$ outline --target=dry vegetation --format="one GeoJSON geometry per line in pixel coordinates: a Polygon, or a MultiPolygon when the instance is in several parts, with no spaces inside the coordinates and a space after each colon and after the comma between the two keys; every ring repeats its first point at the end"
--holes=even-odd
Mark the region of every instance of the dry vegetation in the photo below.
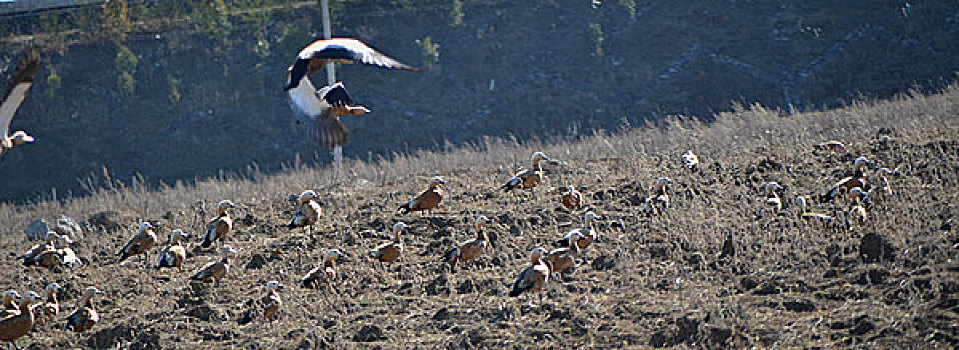
{"type": "MultiPolygon", "coordinates": [[[[577,141],[533,142],[496,141],[442,152],[395,156],[393,160],[348,163],[349,174],[333,181],[327,169],[292,169],[279,175],[211,180],[153,190],[113,182],[94,196],[18,207],[0,205],[0,225],[6,229],[1,242],[11,251],[2,258],[4,288],[40,290],[49,281],[63,284],[67,314],[83,288],[94,284],[108,293],[99,303],[103,321],[91,333],[78,335],[51,328],[37,329],[20,342],[37,347],[222,348],[365,347],[648,347],[896,347],[953,348],[959,345],[957,234],[955,226],[959,153],[959,88],[953,86],[941,94],[857,104],[843,109],[791,115],[756,107],[718,116],[711,125],[673,116],[660,124],[615,135],[593,135],[577,141]],[[187,275],[216,256],[192,240],[186,269],[182,273],[139,270],[138,260],[118,265],[113,256],[141,219],[153,222],[165,238],[174,227],[199,235],[216,202],[226,197],[238,203],[239,232],[231,242],[240,251],[217,296],[189,285],[187,275]],[[590,248],[591,263],[549,284],[545,304],[532,308],[505,295],[515,273],[526,265],[528,251],[535,245],[549,245],[579,220],[559,207],[558,192],[566,184],[576,184],[588,195],[588,204],[604,217],[599,242],[590,248]],[[861,155],[901,173],[891,178],[895,194],[877,197],[865,225],[832,232],[798,220],[790,197],[795,193],[814,198],[847,172],[854,157],[861,155]],[[20,233],[30,220],[61,213],[86,221],[87,236],[75,248],[89,266],[72,271],[21,268],[17,253],[29,246],[20,233]],[[492,256],[451,276],[438,259],[454,242],[466,240],[471,217],[480,214],[490,217],[495,249],[492,256]],[[536,149],[569,163],[548,168],[547,188],[522,198],[495,190],[536,149]],[[322,297],[295,284],[299,277],[319,262],[321,253],[332,246],[351,254],[340,262],[339,294],[322,297]],[[237,325],[249,299],[262,295],[264,283],[274,278],[288,285],[278,322],[237,325]],[[293,210],[286,197],[307,188],[317,189],[325,212],[314,236],[282,227],[293,210]],[[433,215],[394,216],[395,208],[423,186],[423,179],[435,175],[446,178],[450,195],[433,215]],[[367,250],[389,239],[387,228],[398,219],[410,224],[403,258],[385,275],[372,269],[367,250]],[[665,217],[642,218],[638,206],[652,180],[660,175],[674,178],[674,206],[665,217]],[[762,201],[761,183],[775,180],[785,187],[787,209],[778,217],[762,219],[755,214],[762,201]],[[830,155],[814,151],[811,144],[830,139],[845,140],[850,153],[830,155]],[[680,156],[687,148],[697,151],[703,163],[702,173],[692,173],[681,167],[680,156]],[[880,131],[895,137],[886,147],[875,142],[880,131]],[[123,227],[113,232],[102,227],[113,219],[123,227]],[[878,246],[865,237],[880,237],[878,246]]],[[[845,209],[845,203],[812,203],[815,210],[845,209]]]]}

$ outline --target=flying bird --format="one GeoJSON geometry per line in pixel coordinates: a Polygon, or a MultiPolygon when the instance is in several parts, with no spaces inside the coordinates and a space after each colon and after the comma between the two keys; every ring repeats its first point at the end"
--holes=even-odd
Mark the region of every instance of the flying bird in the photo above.
{"type": "Polygon", "coordinates": [[[419,71],[423,69],[408,65],[375,50],[359,40],[351,38],[333,38],[318,40],[303,48],[298,54],[297,59],[288,70],[288,80],[285,92],[295,88],[310,74],[317,71],[329,63],[359,63],[393,69],[409,71],[419,71]]]}
{"type": "Polygon", "coordinates": [[[317,145],[325,149],[333,151],[335,164],[340,164],[342,145],[346,143],[348,133],[346,128],[339,117],[343,115],[363,115],[372,111],[363,106],[356,106],[342,82],[338,82],[330,86],[324,86],[317,91],[308,77],[304,77],[295,88],[288,90],[290,100],[297,117],[297,122],[317,145]]]}
{"type": "Polygon", "coordinates": [[[40,64],[40,56],[38,51],[29,51],[20,62],[5,92],[0,108],[0,157],[14,147],[33,142],[35,139],[24,131],[16,131],[10,134],[10,126],[12,119],[33,83],[40,64]]]}

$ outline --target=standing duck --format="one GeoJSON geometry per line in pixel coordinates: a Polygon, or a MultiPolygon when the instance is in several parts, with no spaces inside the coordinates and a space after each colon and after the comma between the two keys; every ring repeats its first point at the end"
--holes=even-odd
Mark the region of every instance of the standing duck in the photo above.
{"type": "Polygon", "coordinates": [[[58,283],[49,283],[44,290],[45,295],[45,299],[43,303],[34,305],[34,310],[35,322],[40,325],[42,325],[54,320],[59,313],[60,309],[59,303],[57,297],[57,293],[63,289],[58,283]]]}
{"type": "Polygon", "coordinates": [[[581,192],[576,189],[573,185],[569,185],[563,193],[561,198],[561,202],[564,208],[570,211],[578,210],[582,207],[583,201],[583,196],[581,192]]]}
{"type": "Polygon", "coordinates": [[[370,255],[379,262],[381,268],[385,271],[384,263],[391,263],[396,261],[400,256],[403,250],[402,240],[401,237],[402,230],[408,227],[404,222],[397,222],[393,227],[393,232],[394,238],[392,242],[382,244],[370,251],[370,255]]]}
{"type": "Polygon", "coordinates": [[[643,210],[647,215],[654,214],[663,214],[670,206],[669,185],[674,184],[673,180],[666,177],[658,177],[649,190],[649,194],[643,206],[643,210]]]}
{"type": "Polygon", "coordinates": [[[269,281],[266,286],[267,293],[261,300],[261,302],[264,306],[264,311],[263,318],[270,321],[275,320],[278,311],[282,304],[278,291],[282,291],[284,287],[279,282],[274,280],[275,281],[269,281]]]}
{"type": "Polygon", "coordinates": [[[15,343],[16,340],[25,335],[31,330],[35,322],[35,317],[31,305],[42,300],[39,295],[31,291],[26,293],[19,305],[19,313],[10,315],[0,320],[0,341],[10,342],[15,348],[20,349],[15,343]]]}
{"type": "Polygon", "coordinates": [[[841,152],[845,151],[846,147],[843,142],[836,140],[826,141],[821,143],[815,144],[814,147],[818,150],[822,150],[831,152],[835,153],[836,152],[841,152]]]}
{"type": "Polygon", "coordinates": [[[534,152],[531,157],[531,164],[529,168],[519,171],[508,181],[500,187],[506,192],[516,189],[533,189],[542,181],[543,175],[542,169],[540,165],[540,161],[549,161],[549,158],[543,152],[534,152]]]}
{"type": "Polygon", "coordinates": [[[13,117],[26,96],[33,83],[40,64],[40,56],[38,51],[30,50],[21,60],[10,82],[0,104],[0,157],[16,146],[34,142],[34,138],[23,131],[17,131],[10,134],[10,125],[13,117]]]}
{"type": "Polygon", "coordinates": [[[782,201],[776,191],[784,189],[778,183],[774,182],[769,182],[764,187],[766,193],[764,203],[764,211],[772,211],[774,216],[779,214],[782,208],[782,201]]]}
{"type": "Polygon", "coordinates": [[[191,280],[199,281],[203,283],[214,283],[214,287],[218,286],[219,282],[229,271],[230,267],[228,261],[230,256],[237,251],[228,245],[225,245],[219,248],[220,255],[220,259],[209,263],[205,265],[192,276],[191,280]]]}
{"type": "Polygon", "coordinates": [[[238,324],[243,325],[255,321],[258,309],[262,307],[262,319],[272,322],[276,319],[276,315],[282,304],[282,300],[277,292],[284,290],[285,287],[276,280],[271,280],[265,286],[266,294],[258,300],[252,300],[247,304],[251,306],[238,321],[238,324]]]}
{"type": "Polygon", "coordinates": [[[181,244],[181,240],[185,234],[179,229],[171,230],[169,241],[169,245],[161,251],[157,265],[156,264],[157,269],[168,268],[176,268],[180,270],[186,258],[186,250],[181,244]]]}
{"type": "Polygon", "coordinates": [[[472,261],[477,259],[486,253],[487,247],[490,243],[487,235],[483,228],[484,225],[490,221],[486,216],[480,216],[475,219],[475,224],[476,236],[472,239],[466,241],[447,252],[444,256],[444,261],[450,265],[450,270],[455,272],[455,266],[457,262],[463,262],[472,261]]]}
{"type": "Polygon", "coordinates": [[[585,262],[585,251],[597,238],[597,232],[593,225],[593,221],[602,218],[593,212],[589,211],[583,215],[583,227],[572,230],[562,237],[560,240],[556,241],[556,244],[561,247],[567,247],[571,244],[570,239],[574,236],[579,236],[579,239],[575,242],[579,250],[583,252],[585,262]]]}
{"type": "Polygon", "coordinates": [[[82,333],[93,328],[93,327],[99,320],[99,315],[93,304],[93,296],[104,294],[102,291],[94,287],[88,287],[85,290],[80,302],[77,306],[77,310],[67,318],[67,329],[82,333]]]}
{"type": "Polygon", "coordinates": [[[854,160],[853,169],[854,174],[838,181],[822,196],[823,202],[831,200],[840,195],[849,193],[849,190],[856,187],[865,188],[867,181],[864,175],[864,169],[872,163],[864,157],[859,157],[854,160]]]}
{"type": "Polygon", "coordinates": [[[687,152],[682,155],[682,159],[685,167],[693,171],[697,170],[700,163],[698,156],[691,150],[687,150],[687,152]]]}
{"type": "Polygon", "coordinates": [[[332,38],[315,41],[301,50],[297,55],[297,59],[288,71],[286,91],[296,88],[304,78],[310,74],[319,70],[329,63],[359,63],[393,69],[398,69],[408,71],[420,71],[420,68],[410,66],[375,50],[359,40],[351,38],[332,38]]]}
{"type": "Polygon", "coordinates": [[[577,244],[578,240],[585,238],[577,232],[568,238],[568,246],[566,247],[558,248],[548,253],[545,258],[545,261],[549,264],[551,273],[561,273],[575,266],[575,259],[580,253],[579,245],[577,244]]]}
{"type": "MultiPolygon", "coordinates": [[[[508,295],[511,297],[516,297],[522,294],[527,294],[541,291],[548,280],[551,273],[551,268],[543,258],[548,254],[547,250],[538,246],[532,250],[530,258],[530,265],[524,269],[518,274],[508,295]]],[[[540,294],[540,304],[542,304],[542,294],[540,294]]]]}
{"type": "Polygon", "coordinates": [[[399,207],[398,210],[401,213],[405,213],[421,211],[430,211],[438,206],[438,205],[442,200],[444,195],[444,191],[440,186],[447,183],[440,177],[434,177],[428,180],[428,188],[421,192],[407,203],[399,207]]]}
{"type": "Polygon", "coordinates": [[[332,288],[332,281],[336,279],[336,271],[335,262],[337,258],[344,255],[340,250],[333,248],[323,254],[323,264],[310,270],[307,274],[302,277],[300,281],[303,287],[310,288],[317,288],[320,284],[324,284],[332,288]]]}
{"type": "Polygon", "coordinates": [[[235,204],[228,200],[221,200],[217,206],[217,216],[208,223],[201,246],[204,248],[210,247],[214,242],[221,243],[226,239],[233,229],[233,220],[228,211],[229,209],[236,208],[235,204]]]}
{"type": "Polygon", "coordinates": [[[158,239],[153,225],[148,222],[143,222],[139,224],[137,234],[132,237],[116,255],[119,256],[118,262],[122,262],[131,256],[140,255],[145,263],[146,261],[146,254],[156,243],[158,239]]]}
{"type": "Polygon", "coordinates": [[[308,190],[301,193],[298,197],[298,201],[297,208],[287,227],[288,229],[301,228],[312,230],[313,227],[322,213],[322,209],[315,199],[316,195],[314,191],[308,190]]]}

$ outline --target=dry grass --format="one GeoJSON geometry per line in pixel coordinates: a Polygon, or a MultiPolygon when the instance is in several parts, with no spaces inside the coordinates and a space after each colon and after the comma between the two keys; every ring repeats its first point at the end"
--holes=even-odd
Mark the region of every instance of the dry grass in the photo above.
{"type": "MultiPolygon", "coordinates": [[[[957,345],[957,236],[954,225],[959,157],[959,88],[953,87],[940,94],[857,104],[843,109],[788,115],[756,106],[718,116],[712,125],[672,116],[660,124],[613,135],[600,133],[577,140],[526,141],[492,140],[482,145],[347,163],[348,174],[335,181],[327,169],[294,168],[277,175],[228,176],[151,190],[109,179],[110,186],[90,186],[93,196],[22,206],[0,205],[0,225],[8,230],[2,241],[12,252],[2,258],[5,288],[38,290],[53,280],[65,286],[66,312],[70,312],[81,288],[93,284],[108,292],[100,304],[103,319],[92,334],[78,335],[47,328],[38,329],[24,340],[41,348],[82,346],[148,348],[331,346],[337,348],[361,346],[356,336],[366,326],[376,326],[384,336],[367,345],[386,347],[511,347],[754,346],[779,348],[821,346],[880,347],[914,346],[951,348],[957,345]],[[164,238],[175,227],[199,235],[217,200],[228,198],[243,206],[234,212],[242,221],[232,243],[240,252],[217,297],[188,285],[186,276],[215,255],[194,248],[183,273],[141,271],[137,260],[117,266],[113,257],[140,219],[155,222],[164,238]],[[545,305],[532,309],[505,296],[512,278],[526,263],[526,254],[533,245],[549,245],[579,219],[559,208],[559,187],[575,183],[587,196],[589,205],[603,216],[600,241],[588,252],[593,263],[549,284],[545,305]],[[859,154],[901,173],[891,179],[896,194],[877,198],[868,222],[851,230],[830,231],[796,220],[791,200],[794,193],[815,197],[841,177],[859,154]],[[64,213],[80,220],[110,209],[117,212],[124,230],[109,233],[93,228],[75,248],[90,266],[75,270],[22,269],[15,253],[28,248],[20,233],[31,219],[64,213]],[[492,257],[451,277],[437,260],[450,245],[468,238],[469,218],[480,213],[491,218],[496,248],[492,257]],[[495,190],[536,149],[569,164],[550,167],[546,187],[533,195],[513,196],[495,190]],[[339,294],[325,298],[295,285],[299,277],[318,263],[321,252],[334,246],[351,254],[340,263],[339,294]],[[278,322],[237,326],[246,302],[262,294],[264,282],[275,278],[288,285],[278,322]],[[309,187],[318,190],[325,213],[314,236],[282,228],[292,211],[286,197],[309,187]],[[394,209],[423,186],[423,179],[437,174],[449,180],[449,194],[436,214],[395,216],[394,209]],[[397,219],[411,224],[403,257],[387,274],[373,270],[364,252],[389,238],[385,230],[397,219]],[[657,176],[673,177],[674,206],[665,217],[644,218],[637,203],[657,176]],[[785,187],[787,209],[777,218],[759,218],[762,182],[777,181],[785,187]],[[866,263],[859,253],[862,236],[879,233],[895,248],[886,260],[866,263]],[[816,153],[810,145],[830,138],[845,141],[850,153],[833,155],[816,153]],[[704,165],[700,174],[682,168],[680,155],[688,148],[697,151],[704,165]],[[896,137],[888,148],[877,145],[874,138],[882,127],[896,137]],[[718,257],[728,235],[735,250],[734,257],[718,257]],[[262,267],[247,266],[256,256],[266,259],[262,267]]],[[[845,204],[812,202],[817,211],[845,210],[845,204]]]]}

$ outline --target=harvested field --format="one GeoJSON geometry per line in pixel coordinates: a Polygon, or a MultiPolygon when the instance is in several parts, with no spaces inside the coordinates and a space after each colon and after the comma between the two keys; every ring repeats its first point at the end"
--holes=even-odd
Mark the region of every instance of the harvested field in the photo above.
{"type": "Polygon", "coordinates": [[[40,327],[18,342],[37,348],[65,347],[128,348],[475,348],[764,347],[956,348],[959,344],[959,235],[956,228],[959,161],[959,88],[953,87],[940,94],[855,104],[844,109],[789,115],[757,107],[719,115],[711,125],[673,116],[659,124],[612,135],[597,134],[577,140],[521,143],[498,140],[439,153],[400,154],[392,160],[346,162],[347,174],[333,180],[328,169],[292,169],[280,175],[214,179],[154,189],[107,179],[89,186],[98,189],[93,196],[24,206],[0,205],[3,244],[9,252],[0,257],[3,288],[40,291],[49,281],[64,285],[62,318],[69,314],[84,287],[94,285],[107,292],[97,303],[102,319],[90,333],[75,335],[50,326],[40,327]],[[579,223],[580,214],[561,209],[559,194],[570,183],[585,193],[587,205],[601,215],[598,241],[586,251],[590,262],[548,282],[543,300],[506,297],[515,274],[528,265],[528,252],[535,246],[548,246],[579,223]],[[809,198],[812,210],[842,217],[852,204],[844,199],[821,203],[818,196],[849,172],[858,155],[873,161],[866,174],[873,177],[880,166],[897,171],[888,177],[892,194],[873,185],[867,221],[833,230],[798,218],[795,194],[809,198]],[[31,245],[20,232],[35,218],[52,219],[61,212],[82,221],[86,234],[74,247],[87,266],[75,269],[24,268],[18,256],[31,245]],[[220,198],[236,202],[237,231],[228,242],[240,251],[215,296],[208,287],[191,287],[188,276],[217,255],[198,246],[203,227],[220,198]],[[192,234],[183,272],[145,270],[137,257],[118,265],[114,256],[142,219],[157,225],[162,242],[175,227],[192,234]],[[495,247],[477,264],[466,264],[450,275],[439,257],[454,244],[472,237],[471,223],[476,214],[492,218],[488,230],[495,247]],[[537,149],[566,165],[548,165],[545,185],[533,193],[509,194],[496,190],[537,149]],[[333,246],[350,255],[339,260],[340,279],[331,295],[301,288],[298,279],[320,262],[320,255],[333,246]],[[308,188],[316,190],[324,212],[313,234],[284,228],[293,211],[288,196],[308,188]],[[275,279],[287,285],[277,321],[238,325],[252,299],[263,296],[265,282],[275,279]],[[433,214],[394,215],[395,209],[424,187],[424,179],[436,175],[446,178],[448,195],[433,214]],[[408,223],[403,256],[385,272],[375,269],[367,250],[391,239],[388,230],[396,220],[408,223]],[[644,216],[640,210],[652,182],[661,175],[673,179],[671,208],[662,216],[644,216]],[[773,180],[784,186],[780,215],[759,214],[765,198],[762,185],[773,180]],[[702,163],[699,172],[684,168],[679,156],[688,149],[696,151],[702,163]],[[813,149],[812,144],[828,140],[845,141],[846,152],[830,153],[813,149]]]}

